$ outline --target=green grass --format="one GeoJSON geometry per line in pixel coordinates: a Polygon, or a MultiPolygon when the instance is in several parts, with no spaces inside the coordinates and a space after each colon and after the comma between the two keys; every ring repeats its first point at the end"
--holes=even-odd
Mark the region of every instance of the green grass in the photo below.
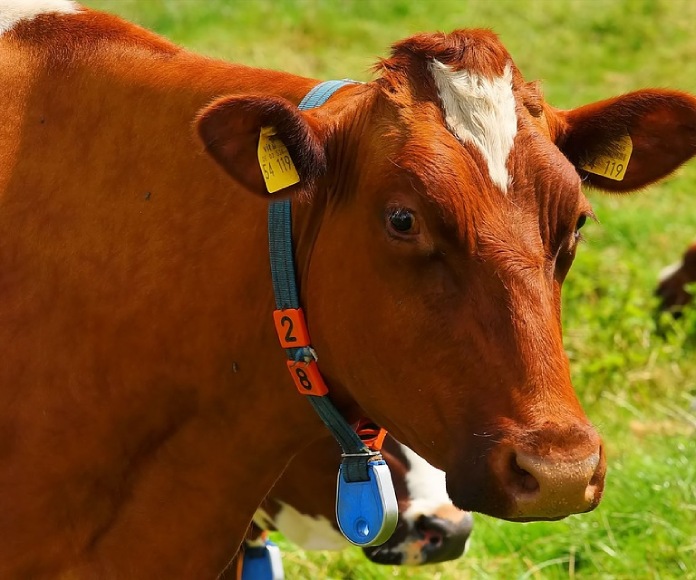
{"type": "MultiPolygon", "coordinates": [[[[609,467],[605,500],[595,512],[554,523],[512,524],[478,516],[471,551],[461,561],[420,569],[373,566],[355,549],[338,554],[302,552],[276,536],[284,549],[287,578],[383,579],[388,577],[429,578],[696,578],[696,413],[691,406],[696,393],[696,312],[676,323],[655,320],[653,290],[658,269],[677,258],[696,233],[696,161],[664,182],[633,196],[609,197],[590,192],[599,223],[585,226],[585,240],[564,288],[564,314],[566,343],[576,387],[588,413],[606,439],[609,467]]],[[[319,78],[370,78],[370,66],[387,52],[390,43],[416,32],[481,26],[496,29],[527,79],[543,79],[547,99],[558,107],[571,107],[645,86],[667,86],[696,92],[696,2],[689,0],[539,1],[391,0],[292,1],[288,0],[91,0],[86,4],[121,14],[188,47],[207,54],[262,67],[282,69],[319,78]]]]}

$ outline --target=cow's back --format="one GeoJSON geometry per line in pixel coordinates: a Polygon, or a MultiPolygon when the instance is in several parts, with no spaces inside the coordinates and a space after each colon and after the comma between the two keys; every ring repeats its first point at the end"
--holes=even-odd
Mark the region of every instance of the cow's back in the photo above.
{"type": "MultiPolygon", "coordinates": [[[[107,398],[111,385],[136,385],[153,370],[143,365],[119,365],[115,361],[133,360],[133,351],[150,364],[162,364],[162,373],[179,374],[170,368],[201,356],[195,337],[197,320],[220,313],[217,281],[230,282],[234,275],[218,270],[224,251],[237,251],[240,237],[232,234],[260,210],[253,202],[242,204],[220,172],[202,155],[189,129],[197,110],[211,97],[187,75],[187,64],[203,65],[166,42],[128,34],[119,21],[95,14],[105,25],[89,27],[50,27],[51,19],[19,25],[2,39],[7,60],[0,71],[2,101],[10,119],[3,123],[0,204],[2,240],[0,302],[3,342],[9,346],[2,384],[17,390],[32,387],[43,405],[57,386],[51,377],[73,377],[59,386],[63,397],[71,392],[77,406],[88,396],[82,385],[100,383],[107,398]],[[229,239],[225,250],[220,238],[229,239]]],[[[247,232],[253,245],[254,227],[247,232]]]]}
{"type": "MultiPolygon", "coordinates": [[[[0,126],[0,229],[2,233],[0,303],[9,361],[25,361],[27,376],[36,376],[45,358],[47,377],[64,374],[56,369],[61,351],[71,351],[71,359],[83,360],[79,350],[89,348],[94,368],[80,371],[100,376],[120,356],[114,345],[137,351],[143,360],[154,360],[166,351],[166,368],[179,358],[183,363],[211,359],[205,345],[196,344],[197,322],[221,326],[230,314],[247,313],[255,290],[238,283],[242,277],[269,279],[267,295],[272,296],[267,264],[250,249],[265,247],[265,202],[239,193],[239,188],[204,154],[191,129],[197,111],[219,94],[278,89],[301,94],[309,81],[281,73],[255,71],[194,56],[149,33],[107,15],[87,11],[57,20],[51,14],[20,24],[0,38],[0,100],[5,118],[0,126]],[[74,344],[54,341],[54,336],[76,336],[74,344]],[[27,326],[30,319],[42,323],[27,326]]],[[[137,383],[138,368],[123,369],[124,376],[111,379],[120,384],[137,383]]],[[[86,377],[75,376],[76,387],[86,377]]],[[[13,375],[17,388],[23,382],[13,375]]]]}

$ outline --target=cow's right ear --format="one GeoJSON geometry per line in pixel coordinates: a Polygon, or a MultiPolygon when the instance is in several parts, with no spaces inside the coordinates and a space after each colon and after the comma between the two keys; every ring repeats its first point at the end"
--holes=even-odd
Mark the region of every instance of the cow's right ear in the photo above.
{"type": "Polygon", "coordinates": [[[555,123],[556,144],[576,168],[586,183],[603,190],[613,192],[633,191],[665,177],[696,154],[696,97],[683,92],[660,89],[646,89],[566,111],[555,110],[547,117],[555,123]]]}
{"type": "Polygon", "coordinates": [[[197,120],[197,131],[208,153],[236,180],[252,192],[270,199],[289,196],[301,191],[309,195],[313,192],[318,178],[326,172],[326,155],[317,121],[302,112],[293,104],[283,98],[262,96],[234,96],[219,99],[208,106],[199,113],[197,120]]]}

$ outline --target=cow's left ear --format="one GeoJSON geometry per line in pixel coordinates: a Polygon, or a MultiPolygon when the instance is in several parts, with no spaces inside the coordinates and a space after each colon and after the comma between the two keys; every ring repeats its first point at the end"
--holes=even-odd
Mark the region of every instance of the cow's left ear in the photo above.
{"type": "Polygon", "coordinates": [[[289,196],[301,191],[311,194],[318,178],[326,172],[326,154],[320,135],[320,125],[310,116],[298,110],[297,106],[282,98],[263,96],[233,96],[219,99],[201,111],[197,119],[197,131],[208,153],[236,180],[253,193],[272,199],[289,196]]]}
{"type": "Polygon", "coordinates": [[[635,190],[664,177],[696,154],[696,97],[682,92],[663,90],[644,90],[566,111],[553,111],[556,144],[577,169],[587,183],[600,189],[616,192],[635,190]]]}

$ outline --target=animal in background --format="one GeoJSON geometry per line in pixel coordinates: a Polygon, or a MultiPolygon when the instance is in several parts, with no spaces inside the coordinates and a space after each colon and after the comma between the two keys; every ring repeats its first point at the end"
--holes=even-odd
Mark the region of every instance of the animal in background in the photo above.
{"type": "MultiPolygon", "coordinates": [[[[350,545],[337,526],[335,510],[336,480],[336,442],[329,438],[322,438],[311,444],[294,458],[256,513],[242,549],[227,567],[221,579],[230,580],[238,578],[281,577],[282,563],[280,551],[268,538],[268,531],[280,531],[286,538],[304,550],[342,550],[350,545]],[[252,565],[252,571],[245,570],[252,565]]],[[[444,473],[434,467],[388,434],[380,451],[389,466],[397,495],[399,514],[397,528],[384,544],[362,548],[366,558],[377,564],[417,566],[454,560],[462,556],[468,548],[473,526],[472,514],[455,508],[447,495],[444,473]]]]}
{"type": "Polygon", "coordinates": [[[686,249],[682,257],[681,261],[666,267],[660,272],[658,285],[655,291],[660,300],[659,310],[670,312],[676,319],[682,315],[682,309],[692,302],[693,297],[687,288],[688,284],[696,282],[696,242],[692,242],[686,249]]]}
{"type": "MultiPolygon", "coordinates": [[[[388,435],[382,448],[382,453],[391,471],[399,505],[399,518],[396,530],[390,539],[380,546],[364,548],[365,555],[375,563],[413,566],[441,562],[458,558],[464,554],[473,528],[472,514],[455,508],[447,494],[444,473],[433,467],[414,452],[388,435]]],[[[341,550],[349,545],[336,526],[335,503],[337,463],[336,456],[336,443],[331,439],[323,438],[310,445],[294,458],[253,518],[257,529],[254,539],[258,539],[259,530],[277,530],[301,548],[309,550],[341,550]]]]}

